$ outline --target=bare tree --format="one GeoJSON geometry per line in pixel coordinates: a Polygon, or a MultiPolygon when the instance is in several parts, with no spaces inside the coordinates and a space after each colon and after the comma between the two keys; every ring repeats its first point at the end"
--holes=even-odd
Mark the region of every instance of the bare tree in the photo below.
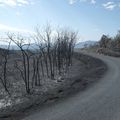
{"type": "Polygon", "coordinates": [[[2,49],[0,50],[1,52],[1,56],[2,54],[1,58],[2,56],[0,67],[1,68],[0,73],[0,78],[1,82],[4,87],[6,92],[9,94],[10,94],[8,88],[8,80],[7,75],[9,71],[8,70],[8,62],[10,51],[11,40],[6,42],[8,42],[8,44],[7,49],[2,49]]]}
{"type": "Polygon", "coordinates": [[[45,36],[41,34],[40,30],[37,26],[36,31],[36,36],[35,34],[33,38],[38,48],[37,49],[37,54],[38,52],[39,56],[42,56],[38,58],[41,58],[40,63],[42,71],[42,75],[44,76],[44,71],[43,62],[45,65],[47,76],[48,77],[49,77],[49,73],[48,62],[47,49],[46,51],[47,48],[45,36]]]}
{"type": "Polygon", "coordinates": [[[117,52],[120,52],[120,29],[115,36],[113,42],[114,40],[114,42],[117,52]]]}
{"type": "MultiPolygon", "coordinates": [[[[62,69],[65,68],[65,64],[67,68],[70,64],[72,64],[72,58],[71,60],[73,53],[73,51],[75,43],[77,37],[77,33],[76,32],[72,32],[65,30],[64,30],[60,32],[58,30],[57,35],[56,37],[52,37],[51,29],[50,26],[47,26],[47,28],[45,30],[46,39],[45,39],[47,46],[46,44],[47,48],[47,53],[49,61],[50,70],[51,74],[50,74],[52,79],[54,78],[55,70],[55,66],[58,67],[59,74],[61,74],[62,69]]],[[[54,34],[53,36],[55,36],[54,34]]]]}
{"type": "Polygon", "coordinates": [[[102,48],[108,48],[110,46],[108,46],[111,40],[111,38],[109,36],[105,35],[103,35],[100,40],[99,42],[99,46],[102,48]]]}
{"type": "Polygon", "coordinates": [[[13,35],[8,34],[8,38],[15,44],[18,46],[21,51],[22,57],[22,69],[19,65],[18,63],[17,65],[17,60],[15,64],[16,67],[19,71],[22,77],[22,78],[24,81],[26,89],[26,91],[29,95],[30,91],[30,56],[29,49],[30,43],[25,44],[24,42],[25,42],[24,36],[23,38],[21,35],[19,35],[16,37],[13,35]],[[24,49],[25,45],[27,47],[28,48],[24,49]]]}
{"type": "Polygon", "coordinates": [[[68,68],[72,63],[72,59],[74,48],[75,43],[77,38],[77,32],[71,32],[67,30],[65,32],[64,30],[61,32],[58,31],[57,34],[57,59],[59,74],[61,74],[61,71],[63,68],[67,70],[68,68]]]}

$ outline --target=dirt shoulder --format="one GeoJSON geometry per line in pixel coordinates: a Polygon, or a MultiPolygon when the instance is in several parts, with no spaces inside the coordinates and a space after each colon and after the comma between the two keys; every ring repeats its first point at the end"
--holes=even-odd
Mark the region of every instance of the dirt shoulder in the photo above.
{"type": "Polygon", "coordinates": [[[0,120],[17,120],[23,117],[24,116],[28,115],[37,108],[37,107],[50,102],[53,102],[63,97],[69,96],[69,95],[78,92],[76,91],[81,91],[88,88],[96,82],[104,75],[107,70],[107,67],[105,63],[98,59],[94,58],[90,56],[79,53],[75,53],[74,55],[73,64],[69,70],[69,72],[63,77],[59,79],[61,80],[53,80],[50,84],[49,82],[43,90],[41,87],[41,92],[37,92],[37,94],[32,95],[28,95],[24,97],[23,101],[18,104],[16,104],[12,106],[7,107],[4,109],[0,110],[0,120]]]}

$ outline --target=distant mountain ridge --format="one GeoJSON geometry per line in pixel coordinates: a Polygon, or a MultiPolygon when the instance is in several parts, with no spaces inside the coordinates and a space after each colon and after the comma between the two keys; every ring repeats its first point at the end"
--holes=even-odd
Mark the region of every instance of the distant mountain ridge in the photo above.
{"type": "MultiPolygon", "coordinates": [[[[20,48],[16,45],[11,45],[10,48],[10,50],[20,50],[20,48]]],[[[36,44],[32,43],[29,47],[29,49],[35,49],[39,47],[36,45],[36,44]]],[[[9,48],[8,47],[8,45],[0,45],[0,48],[5,49],[9,48]]],[[[25,46],[22,48],[27,49],[28,46],[25,46]]]]}
{"type": "Polygon", "coordinates": [[[85,46],[88,47],[92,45],[97,44],[97,41],[87,40],[89,41],[80,42],[75,45],[75,48],[84,48],[85,46]]]}
{"type": "MultiPolygon", "coordinates": [[[[97,44],[97,41],[94,41],[90,40],[88,41],[80,42],[75,45],[75,48],[84,48],[85,46],[88,47],[91,45],[97,44]]],[[[11,45],[10,49],[13,50],[21,50],[17,47],[19,46],[13,45],[11,45]]],[[[36,44],[32,43],[29,48],[30,49],[35,49],[39,47],[36,45],[36,44]]],[[[7,49],[8,45],[0,45],[0,48],[7,49]]],[[[27,46],[25,46],[24,49],[27,49],[27,46]]]]}

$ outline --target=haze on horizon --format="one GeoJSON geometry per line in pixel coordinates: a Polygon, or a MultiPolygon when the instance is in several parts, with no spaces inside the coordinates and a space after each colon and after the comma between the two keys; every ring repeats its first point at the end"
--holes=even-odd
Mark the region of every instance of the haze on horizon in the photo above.
{"type": "Polygon", "coordinates": [[[49,21],[55,28],[57,26],[68,27],[79,31],[81,41],[92,40],[99,40],[103,33],[104,34],[108,34],[112,36],[112,35],[116,34],[116,31],[120,29],[120,22],[119,24],[120,18],[120,0],[0,0],[0,34],[2,35],[3,32],[11,31],[12,32],[29,33],[33,33],[34,31],[34,27],[38,24],[41,26],[47,24],[45,23],[49,21]]]}

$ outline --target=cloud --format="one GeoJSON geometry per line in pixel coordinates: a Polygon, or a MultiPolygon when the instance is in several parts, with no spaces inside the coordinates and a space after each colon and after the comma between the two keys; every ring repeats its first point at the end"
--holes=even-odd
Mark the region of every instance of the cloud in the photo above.
{"type": "Polygon", "coordinates": [[[78,1],[76,0],[69,0],[69,4],[72,5],[76,3],[78,1]]]}
{"type": "Polygon", "coordinates": [[[17,3],[25,4],[29,4],[28,0],[16,0],[19,2],[17,3]]]}
{"type": "Polygon", "coordinates": [[[5,5],[12,7],[21,6],[28,5],[32,3],[31,0],[0,0],[0,5],[3,6],[7,6],[5,5]]]}
{"type": "Polygon", "coordinates": [[[80,0],[80,2],[87,2],[87,0],[80,0]]]}
{"type": "Polygon", "coordinates": [[[103,7],[108,10],[112,10],[116,7],[118,6],[113,2],[108,2],[101,5],[103,6],[103,7]]]}
{"type": "Polygon", "coordinates": [[[96,4],[96,0],[91,0],[91,4],[96,4]]]}
{"type": "Polygon", "coordinates": [[[0,31],[5,32],[13,32],[24,33],[28,34],[26,33],[33,34],[34,34],[34,32],[26,29],[23,29],[14,27],[8,26],[4,24],[0,24],[0,31]]]}
{"type": "Polygon", "coordinates": [[[5,0],[3,1],[1,0],[0,3],[6,5],[4,4],[11,6],[16,6],[17,4],[16,0],[5,0]]]}
{"type": "Polygon", "coordinates": [[[80,2],[87,2],[92,4],[96,4],[96,0],[80,0],[80,2]]]}

